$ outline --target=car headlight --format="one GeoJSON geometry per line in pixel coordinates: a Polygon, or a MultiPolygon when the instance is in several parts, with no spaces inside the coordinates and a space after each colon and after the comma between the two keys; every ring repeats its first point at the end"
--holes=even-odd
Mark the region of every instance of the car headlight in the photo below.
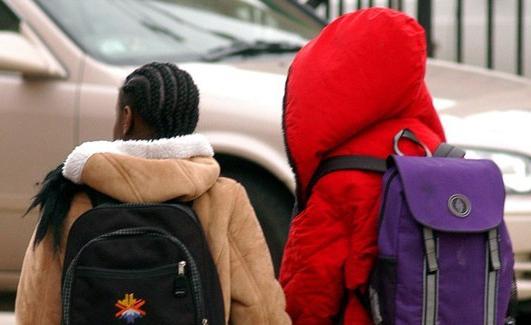
{"type": "Polygon", "coordinates": [[[475,149],[466,149],[466,158],[475,159],[489,159],[495,162],[501,170],[506,188],[508,194],[531,194],[531,158],[527,156],[516,153],[473,148],[475,149]]]}

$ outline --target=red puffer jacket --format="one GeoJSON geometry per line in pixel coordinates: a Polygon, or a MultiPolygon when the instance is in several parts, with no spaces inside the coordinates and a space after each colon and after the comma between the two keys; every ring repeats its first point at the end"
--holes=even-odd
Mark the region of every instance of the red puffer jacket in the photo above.
{"type": "MultiPolygon", "coordinates": [[[[286,87],[283,122],[286,143],[291,164],[296,176],[298,198],[304,197],[309,180],[320,162],[327,157],[354,154],[385,158],[393,152],[393,136],[402,128],[409,128],[433,151],[445,137],[424,81],[426,57],[425,37],[422,28],[412,19],[398,12],[386,9],[367,9],[343,16],[333,22],[299,52],[291,66],[286,87]]],[[[331,324],[344,309],[345,324],[371,324],[370,318],[355,294],[356,290],[364,290],[377,254],[377,224],[382,175],[358,171],[342,171],[328,174],[316,184],[305,209],[296,216],[292,223],[281,269],[281,281],[287,297],[287,308],[295,324],[322,325],[331,324]]],[[[405,139],[400,149],[407,154],[424,154],[421,150],[405,139]]]]}

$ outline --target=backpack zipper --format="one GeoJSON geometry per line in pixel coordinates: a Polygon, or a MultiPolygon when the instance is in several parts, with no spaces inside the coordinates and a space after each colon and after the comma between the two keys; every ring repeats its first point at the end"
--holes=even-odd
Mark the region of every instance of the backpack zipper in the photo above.
{"type": "Polygon", "coordinates": [[[181,261],[178,263],[167,265],[160,267],[141,270],[117,269],[86,267],[78,267],[75,274],[79,277],[85,277],[109,279],[118,279],[122,280],[127,279],[139,279],[153,277],[170,275],[175,274],[175,270],[177,267],[177,272],[173,288],[174,297],[181,298],[186,296],[188,287],[188,280],[185,273],[186,261],[181,261]]]}
{"type": "Polygon", "coordinates": [[[87,267],[81,266],[77,268],[76,272],[77,276],[84,277],[102,278],[115,279],[133,279],[145,277],[151,277],[167,275],[174,274],[174,269],[179,264],[171,264],[160,267],[140,270],[120,269],[111,269],[105,268],[87,267]]]}
{"type": "MultiPolygon", "coordinates": [[[[204,308],[204,304],[202,294],[202,288],[200,280],[200,274],[194,259],[187,247],[178,239],[159,229],[148,227],[141,227],[137,228],[127,228],[104,234],[92,239],[83,246],[72,260],[66,271],[62,291],[63,319],[63,325],[70,325],[71,294],[74,277],[76,270],[76,265],[83,251],[89,246],[97,242],[123,236],[140,235],[151,236],[165,238],[180,248],[185,254],[190,266],[192,285],[192,292],[196,307],[196,312],[197,322],[204,325],[208,324],[208,320],[203,316],[206,316],[204,308]]],[[[182,268],[184,270],[185,263],[182,268]]]]}
{"type": "Polygon", "coordinates": [[[177,264],[177,276],[175,280],[174,288],[174,292],[173,292],[176,297],[182,297],[186,296],[187,286],[185,274],[186,261],[182,261],[177,264]]]}

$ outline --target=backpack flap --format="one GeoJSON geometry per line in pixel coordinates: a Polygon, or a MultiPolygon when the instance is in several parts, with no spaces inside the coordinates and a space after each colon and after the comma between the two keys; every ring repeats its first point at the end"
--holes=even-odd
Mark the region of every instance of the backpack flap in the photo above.
{"type": "Polygon", "coordinates": [[[436,231],[449,232],[466,232],[473,233],[484,232],[499,226],[503,219],[505,193],[502,176],[497,166],[491,160],[476,160],[393,156],[391,162],[397,169],[401,179],[406,200],[413,217],[421,224],[436,231]]]}

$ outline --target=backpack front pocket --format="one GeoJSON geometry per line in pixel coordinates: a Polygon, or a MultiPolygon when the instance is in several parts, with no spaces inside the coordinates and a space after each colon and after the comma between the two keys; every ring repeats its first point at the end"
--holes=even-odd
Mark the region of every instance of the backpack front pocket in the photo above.
{"type": "Polygon", "coordinates": [[[193,299],[191,279],[188,274],[185,260],[177,263],[155,268],[136,270],[112,269],[79,266],[75,272],[75,278],[72,288],[72,296],[76,297],[71,303],[71,324],[196,324],[195,308],[193,299]],[[175,315],[179,315],[179,319],[175,319],[175,315]]]}
{"type": "Polygon", "coordinates": [[[62,303],[63,307],[63,325],[106,324],[154,324],[158,325],[173,324],[194,324],[203,325],[208,323],[205,313],[204,296],[199,269],[196,261],[187,247],[177,238],[157,229],[145,227],[146,228],[127,228],[100,235],[85,244],[72,260],[63,277],[62,303]],[[167,262],[149,267],[154,261],[146,262],[151,256],[158,255],[167,262]],[[104,259],[105,264],[95,263],[101,260],[100,255],[114,256],[114,260],[104,259]],[[171,253],[176,263],[167,264],[171,253]],[[147,244],[152,250],[143,250],[147,244]],[[161,249],[167,252],[160,256],[161,249]]]}

